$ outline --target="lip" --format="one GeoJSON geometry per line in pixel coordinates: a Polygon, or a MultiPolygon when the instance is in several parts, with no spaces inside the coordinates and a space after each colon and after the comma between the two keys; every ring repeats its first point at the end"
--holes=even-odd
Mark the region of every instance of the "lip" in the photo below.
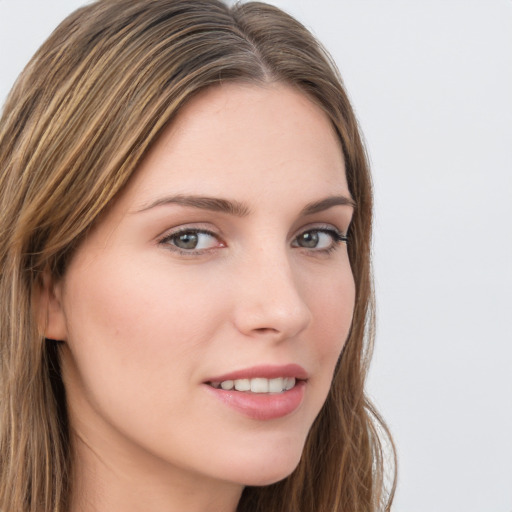
{"type": "Polygon", "coordinates": [[[221,402],[237,412],[253,420],[266,421],[282,418],[291,414],[299,408],[304,399],[307,383],[308,375],[305,369],[299,365],[291,364],[281,366],[269,365],[257,366],[213,377],[204,382],[205,390],[221,402]],[[226,380],[249,379],[258,377],[270,379],[281,377],[293,377],[297,381],[293,389],[279,393],[259,393],[242,392],[234,390],[224,390],[220,388],[215,388],[209,385],[210,382],[221,382],[226,380]]]}
{"type": "Polygon", "coordinates": [[[288,364],[286,365],[262,365],[235,371],[229,373],[208,378],[204,383],[213,382],[220,382],[228,380],[247,379],[256,378],[260,377],[269,379],[282,377],[295,378],[298,380],[303,381],[308,379],[308,374],[304,368],[297,364],[288,364]]]}

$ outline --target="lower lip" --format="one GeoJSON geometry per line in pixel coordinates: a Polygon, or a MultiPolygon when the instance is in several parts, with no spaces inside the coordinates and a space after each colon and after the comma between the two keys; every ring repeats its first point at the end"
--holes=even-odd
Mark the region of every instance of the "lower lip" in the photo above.
{"type": "Polygon", "coordinates": [[[259,420],[270,420],[284,417],[290,414],[299,408],[304,398],[306,381],[298,381],[291,390],[280,393],[273,394],[269,393],[261,393],[241,392],[234,390],[226,390],[214,388],[208,385],[205,386],[209,391],[220,400],[235,410],[252,419],[259,420]]]}

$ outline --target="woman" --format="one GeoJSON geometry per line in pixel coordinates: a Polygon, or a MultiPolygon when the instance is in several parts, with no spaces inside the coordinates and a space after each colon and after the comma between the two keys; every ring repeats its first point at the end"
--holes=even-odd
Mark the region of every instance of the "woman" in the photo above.
{"type": "Polygon", "coordinates": [[[357,124],[339,78],[327,55],[304,27],[274,7],[252,2],[230,8],[212,0],[100,0],[75,12],[63,22],[33,58],[11,92],[3,112],[0,140],[1,282],[1,510],[77,512],[83,510],[374,511],[389,507],[390,498],[384,490],[380,419],[363,393],[372,334],[370,265],[371,185],[357,124]]]}

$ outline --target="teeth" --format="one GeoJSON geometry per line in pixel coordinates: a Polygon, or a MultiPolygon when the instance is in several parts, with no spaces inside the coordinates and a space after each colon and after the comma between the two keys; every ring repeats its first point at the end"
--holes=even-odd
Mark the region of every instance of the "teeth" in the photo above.
{"type": "Polygon", "coordinates": [[[234,381],[234,386],[237,391],[250,391],[251,387],[250,380],[248,379],[238,379],[234,381]]]}
{"type": "Polygon", "coordinates": [[[268,393],[269,389],[269,380],[264,378],[254,378],[249,382],[251,382],[250,386],[251,392],[256,393],[268,393]]]}
{"type": "Polygon", "coordinates": [[[287,391],[290,390],[295,386],[296,380],[295,378],[284,378],[285,381],[283,385],[285,390],[287,391]]]}
{"type": "Polygon", "coordinates": [[[268,391],[271,392],[277,393],[281,392],[285,389],[284,385],[284,381],[287,379],[281,378],[277,378],[273,379],[268,380],[268,391]]]}
{"type": "Polygon", "coordinates": [[[225,390],[229,390],[233,389],[234,383],[234,381],[232,380],[226,380],[228,381],[223,381],[220,385],[221,388],[225,390]]]}
{"type": "Polygon", "coordinates": [[[283,377],[270,379],[262,378],[244,379],[228,380],[220,382],[211,382],[212,387],[229,391],[234,389],[238,391],[246,392],[249,391],[253,393],[279,393],[290,390],[296,385],[296,379],[292,377],[283,377]]]}

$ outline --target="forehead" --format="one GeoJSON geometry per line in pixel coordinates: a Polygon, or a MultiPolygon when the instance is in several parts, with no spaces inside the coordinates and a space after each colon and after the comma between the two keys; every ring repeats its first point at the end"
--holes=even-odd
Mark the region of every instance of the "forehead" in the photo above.
{"type": "Polygon", "coordinates": [[[187,104],[156,142],[136,172],[126,194],[135,207],[143,206],[145,202],[157,199],[157,195],[165,191],[176,194],[205,193],[218,196],[225,196],[234,193],[244,195],[249,200],[270,192],[275,188],[286,189],[297,198],[313,194],[326,195],[334,192],[348,194],[342,148],[331,122],[323,110],[303,93],[293,87],[278,83],[261,85],[226,84],[205,90],[187,104]]]}

